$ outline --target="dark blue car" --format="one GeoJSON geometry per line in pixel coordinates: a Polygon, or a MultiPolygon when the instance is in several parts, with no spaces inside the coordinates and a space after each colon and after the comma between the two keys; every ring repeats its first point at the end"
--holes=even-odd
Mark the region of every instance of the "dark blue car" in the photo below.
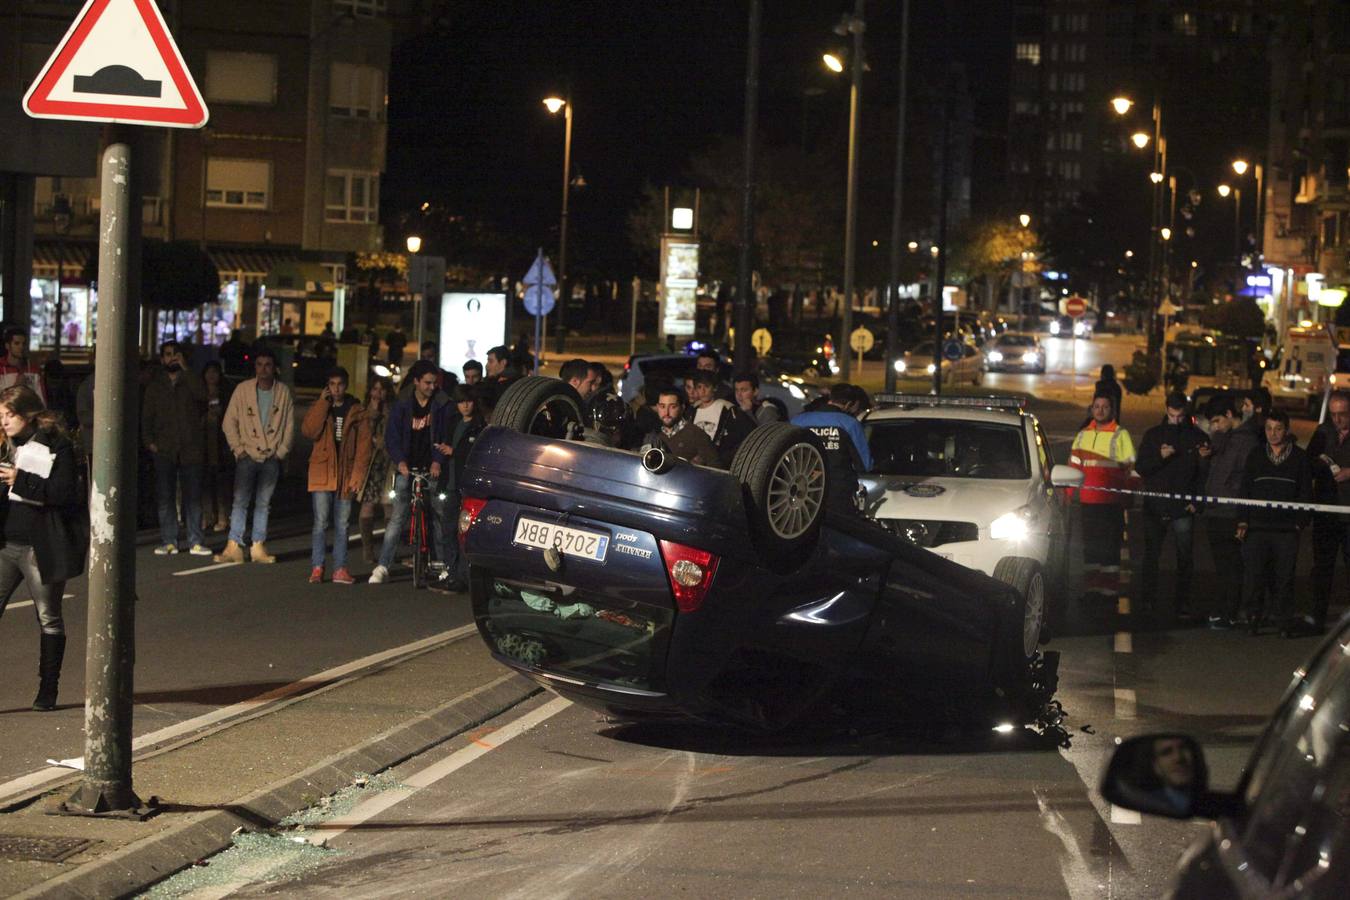
{"type": "Polygon", "coordinates": [[[759,427],[742,445],[729,472],[676,460],[655,436],[640,452],[625,451],[582,440],[582,403],[571,388],[553,379],[532,376],[506,390],[466,465],[459,528],[470,565],[472,602],[479,631],[498,660],[558,693],[621,718],[681,717],[770,729],[789,725],[809,710],[838,710],[851,699],[906,713],[955,712],[976,723],[1029,723],[1042,712],[1054,691],[1054,654],[1024,654],[1022,600],[1009,586],[900,540],[861,516],[825,512],[829,482],[820,444],[811,432],[783,423],[759,427]]]}

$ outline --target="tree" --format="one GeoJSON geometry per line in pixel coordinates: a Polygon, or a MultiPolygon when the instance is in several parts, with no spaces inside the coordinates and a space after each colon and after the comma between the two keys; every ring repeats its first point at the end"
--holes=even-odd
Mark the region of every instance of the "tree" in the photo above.
{"type": "Polygon", "coordinates": [[[1015,222],[1010,222],[1001,217],[996,219],[968,220],[954,237],[952,244],[951,257],[952,280],[960,280],[967,284],[981,282],[989,286],[994,297],[1001,296],[1013,274],[1020,271],[1035,271],[1039,268],[1036,258],[1039,250],[1036,232],[1015,222]]]}
{"type": "Polygon", "coordinates": [[[1264,314],[1252,297],[1238,297],[1231,300],[1206,307],[1201,314],[1201,324],[1205,327],[1231,337],[1258,339],[1264,336],[1265,322],[1264,314]]]}

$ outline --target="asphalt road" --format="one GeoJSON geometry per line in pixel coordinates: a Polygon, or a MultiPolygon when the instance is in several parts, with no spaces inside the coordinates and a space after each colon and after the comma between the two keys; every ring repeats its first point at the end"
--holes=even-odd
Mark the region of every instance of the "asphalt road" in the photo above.
{"type": "MultiPolygon", "coordinates": [[[[380,796],[381,812],[331,831],[329,857],[309,874],[276,885],[266,865],[254,867],[241,892],[317,896],[437,896],[466,889],[494,896],[605,896],[682,891],[699,897],[819,893],[840,888],[861,895],[926,897],[954,895],[1108,897],[1155,897],[1197,825],[1139,819],[1102,803],[1095,786],[1116,737],[1158,730],[1184,730],[1203,741],[1216,786],[1233,784],[1261,724],[1313,642],[1175,627],[1166,598],[1153,619],[1128,608],[1126,604],[1065,604],[1054,615],[1069,747],[1021,736],[934,736],[909,729],[777,742],[739,738],[699,728],[615,727],[588,711],[545,697],[473,734],[405,764],[396,775],[418,789],[380,796]]],[[[136,734],[143,735],[264,693],[366,655],[396,648],[471,621],[466,598],[412,591],[406,568],[385,586],[308,585],[308,535],[298,534],[269,542],[282,560],[275,566],[214,567],[209,558],[138,556],[136,734]]],[[[84,580],[68,586],[67,618],[72,648],[63,675],[60,711],[48,715],[26,711],[36,685],[37,628],[22,588],[0,625],[0,783],[82,752],[84,580]]],[[[1060,458],[1083,416],[1088,387],[1052,373],[1037,383],[1034,376],[991,376],[987,386],[1028,390],[1060,458]],[[1033,379],[1028,389],[1001,379],[1033,379]]],[[[1124,423],[1138,435],[1161,414],[1159,397],[1127,399],[1124,423]]],[[[1091,341],[1106,362],[1129,348],[1126,341],[1091,341]]],[[[354,544],[353,570],[369,572],[354,544]]],[[[1200,584],[1210,561],[1199,547],[1200,584]]]]}

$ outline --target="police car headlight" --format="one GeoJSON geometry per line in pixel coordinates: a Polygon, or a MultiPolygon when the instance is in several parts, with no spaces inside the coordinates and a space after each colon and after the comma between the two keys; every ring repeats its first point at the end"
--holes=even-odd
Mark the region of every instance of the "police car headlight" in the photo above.
{"type": "Polygon", "coordinates": [[[786,384],[786,389],[792,397],[798,400],[805,400],[806,398],[805,392],[796,384],[790,382],[786,384]]]}
{"type": "Polygon", "coordinates": [[[1004,357],[1001,351],[994,350],[989,352],[987,356],[988,363],[998,363],[1003,361],[1004,357]]]}
{"type": "Polygon", "coordinates": [[[994,540],[1008,540],[1019,541],[1028,537],[1031,531],[1029,517],[1025,510],[1020,509],[1005,514],[994,520],[990,526],[990,537],[994,540]]]}
{"type": "Polygon", "coordinates": [[[894,371],[900,374],[905,374],[907,367],[906,362],[902,359],[897,359],[893,364],[894,371]]]}

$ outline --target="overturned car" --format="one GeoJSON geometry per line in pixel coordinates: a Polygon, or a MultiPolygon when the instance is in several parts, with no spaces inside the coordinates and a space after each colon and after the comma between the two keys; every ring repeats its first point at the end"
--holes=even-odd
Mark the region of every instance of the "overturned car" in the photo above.
{"type": "Polygon", "coordinates": [[[1055,689],[1055,654],[1039,653],[1041,616],[1010,586],[915,546],[860,516],[826,510],[830,484],[819,440],[809,431],[783,423],[761,426],[740,446],[729,472],[676,460],[657,440],[635,453],[584,441],[582,403],[571,387],[548,377],[529,377],[509,387],[475,446],[461,480],[460,538],[469,561],[473,610],[481,635],[497,659],[563,696],[621,718],[678,717],[772,730],[862,701],[871,712],[950,714],[972,724],[1031,724],[1044,716],[1055,689]]]}

